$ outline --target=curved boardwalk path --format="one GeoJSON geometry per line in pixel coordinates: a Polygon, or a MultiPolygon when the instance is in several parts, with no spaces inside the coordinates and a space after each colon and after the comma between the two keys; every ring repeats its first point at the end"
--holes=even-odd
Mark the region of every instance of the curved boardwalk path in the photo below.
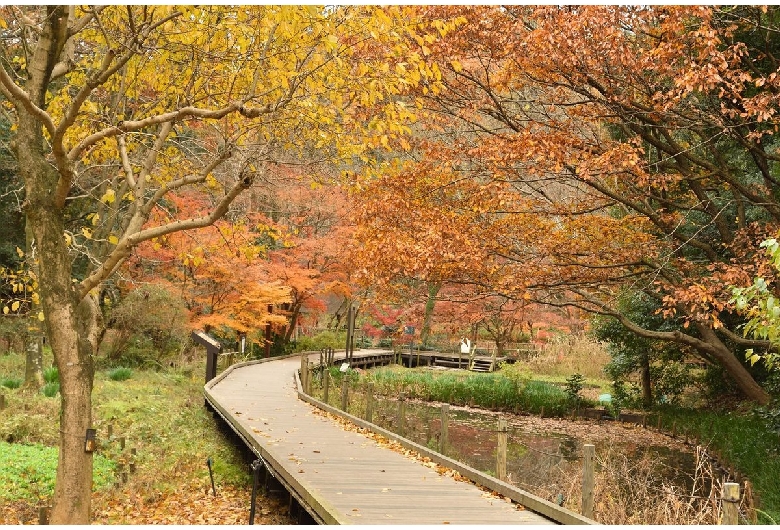
{"type": "MultiPolygon", "coordinates": [[[[318,523],[333,524],[555,524],[553,520],[516,504],[488,494],[470,482],[458,481],[398,452],[378,444],[375,440],[360,433],[346,430],[312,405],[300,399],[294,377],[301,364],[299,356],[233,365],[205,386],[206,399],[266,464],[280,481],[318,523]]],[[[588,520],[564,510],[571,516],[558,521],[581,523],[588,520]]]]}

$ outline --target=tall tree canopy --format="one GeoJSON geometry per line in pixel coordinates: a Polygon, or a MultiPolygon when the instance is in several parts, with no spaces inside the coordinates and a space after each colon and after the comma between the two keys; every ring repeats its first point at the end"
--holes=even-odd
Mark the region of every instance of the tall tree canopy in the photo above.
{"type": "Polygon", "coordinates": [[[442,67],[445,90],[426,95],[426,128],[399,177],[374,180],[361,220],[368,222],[361,235],[381,267],[367,271],[367,278],[381,281],[399,273],[422,280],[447,280],[514,297],[556,305],[573,305],[617,318],[627,329],[646,338],[672,341],[725,369],[749,398],[764,404],[769,398],[744,365],[743,348],[768,346],[766,342],[745,339],[739,328],[744,322],[731,311],[729,284],[747,284],[758,269],[773,277],[757,243],[776,231],[780,221],[780,186],[778,180],[778,53],[776,36],[780,12],[774,7],[575,6],[557,7],[510,6],[506,7],[425,7],[426,16],[464,17],[468,22],[432,46],[430,58],[442,67]],[[648,293],[678,325],[674,330],[643,328],[618,309],[619,294],[626,289],[648,293]],[[398,209],[388,207],[386,200],[396,200],[398,209]]]}
{"type": "Polygon", "coordinates": [[[139,243],[182,231],[208,226],[227,213],[240,192],[261,184],[267,165],[296,156],[296,151],[349,162],[371,159],[372,152],[406,130],[403,121],[411,113],[394,97],[423,80],[435,84],[435,72],[422,61],[422,54],[406,46],[417,37],[432,40],[447,28],[435,21],[429,30],[410,10],[399,8],[352,7],[323,9],[311,6],[176,7],[142,6],[7,6],[0,9],[0,87],[3,109],[11,125],[13,148],[25,189],[24,211],[38,261],[40,301],[61,382],[60,454],[51,520],[55,523],[86,523],[89,519],[92,456],[83,449],[84,436],[92,421],[91,398],[94,353],[102,332],[97,293],[139,243]],[[169,196],[186,192],[206,194],[210,208],[205,213],[170,207],[169,196]],[[151,216],[162,209],[170,216],[151,216]]]}

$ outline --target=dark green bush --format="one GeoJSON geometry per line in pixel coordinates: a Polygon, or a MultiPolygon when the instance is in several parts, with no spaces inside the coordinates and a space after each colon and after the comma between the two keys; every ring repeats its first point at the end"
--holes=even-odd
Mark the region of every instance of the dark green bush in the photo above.
{"type": "Polygon", "coordinates": [[[51,366],[52,367],[45,368],[43,372],[44,381],[47,383],[59,383],[59,373],[57,367],[51,366]]]}
{"type": "Polygon", "coordinates": [[[110,380],[117,381],[124,381],[132,377],[132,369],[125,367],[118,367],[109,371],[108,376],[110,380]]]}
{"type": "Polygon", "coordinates": [[[49,397],[55,397],[59,392],[60,388],[60,384],[57,382],[48,382],[41,388],[41,392],[44,396],[49,397]]]}
{"type": "Polygon", "coordinates": [[[5,378],[0,381],[0,386],[5,387],[11,389],[16,389],[20,387],[22,383],[22,380],[18,378],[5,378]]]}

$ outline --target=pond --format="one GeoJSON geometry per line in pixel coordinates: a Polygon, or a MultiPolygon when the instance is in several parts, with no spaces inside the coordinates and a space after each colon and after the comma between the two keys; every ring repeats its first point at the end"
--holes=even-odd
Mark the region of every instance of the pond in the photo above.
{"type": "Polygon", "coordinates": [[[464,407],[450,407],[448,436],[449,444],[441,451],[439,445],[441,422],[440,404],[411,401],[404,402],[404,426],[401,434],[399,405],[396,400],[377,401],[373,419],[374,423],[495,477],[498,417],[503,417],[508,423],[507,464],[507,482],[541,497],[577,510],[581,488],[583,444],[591,443],[596,446],[597,471],[603,480],[610,479],[627,495],[639,490],[655,491],[682,495],[707,494],[711,488],[711,478],[707,477],[695,448],[678,439],[638,426],[609,421],[568,420],[492,412],[464,407]]]}

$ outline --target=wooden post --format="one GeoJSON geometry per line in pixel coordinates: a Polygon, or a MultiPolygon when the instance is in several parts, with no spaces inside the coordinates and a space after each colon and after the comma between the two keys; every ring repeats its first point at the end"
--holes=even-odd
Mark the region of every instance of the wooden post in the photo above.
{"type": "Polygon", "coordinates": [[[342,379],[341,402],[341,409],[345,412],[347,412],[348,400],[348,381],[346,375],[342,379]]]}
{"type": "Polygon", "coordinates": [[[582,515],[589,518],[593,518],[594,504],[594,489],[595,485],[594,470],[595,446],[591,444],[584,444],[583,449],[584,457],[582,487],[582,515]]]}
{"type": "Polygon", "coordinates": [[[449,415],[449,404],[443,404],[441,407],[441,428],[439,444],[439,452],[444,454],[446,449],[448,445],[448,437],[449,415]]]}
{"type": "Polygon", "coordinates": [[[130,473],[134,473],[136,470],[136,463],[137,449],[135,448],[131,448],[130,451],[131,456],[130,458],[129,465],[129,469],[130,473]]]}
{"type": "Polygon", "coordinates": [[[374,400],[374,382],[368,382],[366,389],[366,402],[365,421],[372,423],[373,416],[374,400]]]}
{"type": "Polygon", "coordinates": [[[740,492],[740,488],[739,484],[731,482],[723,483],[722,506],[722,512],[721,525],[737,525],[738,523],[740,492]]]}
{"type": "Polygon", "coordinates": [[[330,373],[326,366],[326,368],[323,373],[323,401],[327,404],[329,401],[329,391],[330,373]]]}
{"type": "Polygon", "coordinates": [[[126,441],[125,437],[120,437],[119,440],[120,450],[124,450],[126,441]]]}
{"type": "Polygon", "coordinates": [[[311,395],[312,389],[313,362],[307,360],[306,367],[306,394],[311,395]]]}
{"type": "Polygon", "coordinates": [[[303,353],[300,358],[299,376],[301,385],[302,392],[306,393],[305,376],[306,357],[303,353]]]}
{"type": "Polygon", "coordinates": [[[496,466],[496,477],[498,480],[505,481],[507,474],[507,442],[508,432],[507,421],[503,418],[498,418],[497,441],[496,466]]]}
{"type": "Polygon", "coordinates": [[[49,525],[49,514],[50,508],[46,506],[40,506],[38,515],[39,519],[39,525],[49,525]]]}
{"type": "Polygon", "coordinates": [[[111,423],[109,423],[107,427],[107,438],[110,440],[113,436],[113,424],[111,423]]]}
{"type": "Polygon", "coordinates": [[[405,394],[401,393],[398,400],[398,434],[403,437],[405,436],[406,426],[405,427],[406,419],[406,403],[405,394]]]}
{"type": "Polygon", "coordinates": [[[755,525],[757,524],[757,515],[754,496],[753,491],[752,483],[750,481],[746,480],[744,484],[744,491],[743,498],[744,496],[748,520],[749,520],[750,524],[755,525]]]}
{"type": "Polygon", "coordinates": [[[0,394],[0,410],[4,410],[5,408],[5,396],[4,394],[0,394]]]}

